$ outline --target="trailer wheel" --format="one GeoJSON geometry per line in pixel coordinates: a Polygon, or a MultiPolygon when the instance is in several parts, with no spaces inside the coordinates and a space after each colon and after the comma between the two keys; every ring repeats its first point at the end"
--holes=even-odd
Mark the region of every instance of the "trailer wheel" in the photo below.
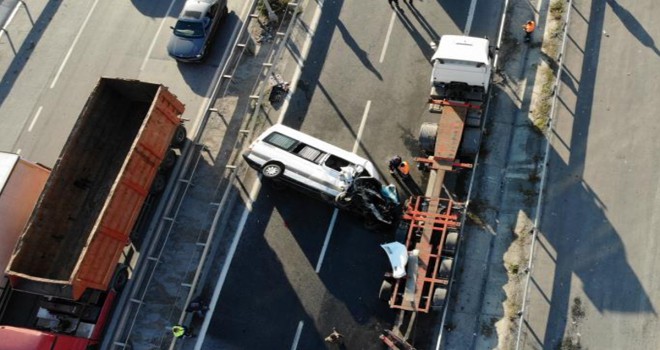
{"type": "Polygon", "coordinates": [[[126,285],[128,281],[129,277],[128,267],[126,265],[122,265],[116,271],[113,279],[112,288],[115,292],[121,292],[126,285]]]}
{"type": "Polygon", "coordinates": [[[438,277],[444,279],[449,279],[451,275],[451,272],[453,264],[453,259],[451,258],[444,258],[441,262],[441,264],[439,268],[438,277]]]}
{"type": "Polygon", "coordinates": [[[150,193],[153,194],[158,194],[162,192],[165,188],[167,183],[167,179],[166,175],[160,172],[158,172],[155,176],[151,186],[150,193]]]}
{"type": "Polygon", "coordinates": [[[455,252],[458,241],[458,232],[456,231],[449,231],[447,235],[445,242],[443,246],[443,251],[448,254],[452,256],[455,252]]]}
{"type": "Polygon", "coordinates": [[[432,304],[432,308],[437,310],[442,309],[445,303],[447,293],[447,289],[443,287],[439,287],[437,288],[436,288],[433,294],[432,304]]]}
{"type": "Polygon", "coordinates": [[[161,164],[161,169],[165,170],[169,170],[173,168],[176,163],[178,156],[176,152],[172,149],[170,148],[165,155],[165,156],[161,164]]]}
{"type": "Polygon", "coordinates": [[[400,243],[405,244],[406,244],[406,241],[408,232],[410,225],[406,222],[405,221],[401,221],[397,227],[395,231],[395,240],[400,243]]]}
{"type": "Polygon", "coordinates": [[[428,154],[433,154],[434,152],[438,127],[437,123],[433,123],[425,122],[420,127],[418,138],[419,143],[422,150],[428,154]]]}
{"type": "Polygon", "coordinates": [[[386,280],[383,280],[379,291],[379,299],[383,301],[388,301],[391,299],[392,295],[392,283],[386,280]]]}
{"type": "Polygon", "coordinates": [[[180,124],[178,125],[171,143],[173,147],[178,148],[182,148],[186,140],[187,135],[187,131],[184,125],[180,124]]]}
{"type": "Polygon", "coordinates": [[[274,179],[278,177],[282,174],[284,170],[284,166],[280,163],[276,162],[271,162],[266,164],[262,167],[261,172],[263,176],[270,179],[274,179]]]}

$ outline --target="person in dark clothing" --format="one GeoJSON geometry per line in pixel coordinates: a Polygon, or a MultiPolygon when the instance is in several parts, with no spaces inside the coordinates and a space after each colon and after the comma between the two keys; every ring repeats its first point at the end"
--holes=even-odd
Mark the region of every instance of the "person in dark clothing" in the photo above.
{"type": "Polygon", "coordinates": [[[187,312],[191,312],[199,316],[200,318],[204,316],[206,312],[209,308],[200,296],[193,299],[189,304],[185,311],[187,312]]]}

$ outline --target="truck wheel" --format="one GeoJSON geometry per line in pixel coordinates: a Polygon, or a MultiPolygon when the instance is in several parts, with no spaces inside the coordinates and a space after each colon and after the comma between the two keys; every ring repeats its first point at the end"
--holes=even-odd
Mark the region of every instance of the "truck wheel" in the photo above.
{"type": "Polygon", "coordinates": [[[449,255],[454,255],[455,253],[458,240],[458,232],[456,231],[449,231],[447,235],[445,242],[443,246],[443,252],[444,252],[449,255]]]}
{"type": "Polygon", "coordinates": [[[389,302],[392,296],[392,285],[389,281],[385,280],[383,280],[379,291],[379,298],[380,300],[389,302]]]}
{"type": "Polygon", "coordinates": [[[432,304],[432,308],[437,310],[442,309],[445,303],[447,293],[447,289],[443,287],[437,287],[434,292],[433,295],[432,304]]]}
{"type": "Polygon", "coordinates": [[[164,170],[169,170],[173,168],[176,163],[178,156],[176,152],[172,149],[170,148],[165,155],[165,156],[161,164],[161,169],[164,170]]]}
{"type": "Polygon", "coordinates": [[[174,148],[178,148],[181,149],[185,143],[187,135],[187,131],[184,125],[180,124],[181,125],[178,125],[173,138],[171,144],[174,148]]]}
{"type": "Polygon", "coordinates": [[[113,279],[112,288],[115,292],[121,292],[126,285],[128,281],[129,277],[128,267],[124,265],[121,265],[117,270],[113,279]]]}
{"type": "Polygon", "coordinates": [[[276,162],[270,162],[272,163],[268,163],[262,167],[261,172],[263,176],[270,179],[274,179],[278,177],[282,174],[284,170],[284,166],[280,163],[276,162]]]}
{"type": "Polygon", "coordinates": [[[432,123],[426,122],[421,125],[418,137],[418,139],[421,149],[428,154],[434,154],[437,132],[438,127],[437,123],[432,123]]]}
{"type": "Polygon", "coordinates": [[[444,279],[449,279],[451,275],[451,272],[453,264],[453,259],[451,258],[446,258],[442,259],[441,264],[439,268],[438,277],[444,279]]]}
{"type": "Polygon", "coordinates": [[[150,191],[151,194],[157,194],[161,193],[165,189],[167,182],[167,178],[163,173],[159,172],[158,172],[154,178],[150,191]]]}
{"type": "Polygon", "coordinates": [[[462,140],[459,149],[459,153],[461,157],[465,157],[474,158],[478,152],[480,148],[481,136],[481,129],[469,127],[465,128],[462,136],[462,140]]]}

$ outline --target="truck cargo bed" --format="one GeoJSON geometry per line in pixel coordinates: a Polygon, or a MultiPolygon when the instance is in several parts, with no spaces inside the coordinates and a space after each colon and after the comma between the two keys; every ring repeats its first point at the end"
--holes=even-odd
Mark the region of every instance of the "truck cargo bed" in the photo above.
{"type": "Polygon", "coordinates": [[[16,248],[7,272],[14,288],[44,294],[74,299],[78,299],[86,288],[105,290],[111,279],[122,250],[128,242],[128,238],[157,171],[180,121],[183,106],[164,86],[136,81],[102,78],[85,105],[63,149],[36,207],[16,248]]]}

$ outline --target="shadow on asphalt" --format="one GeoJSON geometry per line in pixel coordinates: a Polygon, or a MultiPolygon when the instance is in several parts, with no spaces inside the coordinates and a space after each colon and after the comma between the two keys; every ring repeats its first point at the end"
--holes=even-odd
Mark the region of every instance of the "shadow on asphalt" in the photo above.
{"type": "MultiPolygon", "coordinates": [[[[236,13],[232,11],[223,18],[213,39],[209,51],[202,62],[194,63],[177,62],[177,66],[184,80],[195,94],[199,96],[205,96],[207,90],[211,83],[216,71],[225,52],[232,49],[232,43],[229,42],[231,30],[235,27],[240,27],[242,24],[240,19],[236,13]]],[[[171,35],[171,29],[167,28],[167,32],[171,35]]],[[[242,57],[235,58],[231,59],[242,59],[242,57]]]]}
{"type": "MultiPolygon", "coordinates": [[[[33,22],[32,28],[29,33],[25,38],[22,44],[17,48],[14,47],[15,53],[12,60],[0,82],[0,105],[2,105],[28,61],[33,50],[39,42],[53,17],[61,5],[62,1],[48,1],[42,12],[36,20],[32,17],[29,7],[26,10],[26,4],[22,5],[19,11],[23,11],[27,10],[30,18],[33,22]]],[[[4,33],[12,46],[11,39],[11,34],[4,33]]]]}
{"type": "Polygon", "coordinates": [[[377,337],[383,328],[390,325],[393,314],[377,297],[381,277],[387,265],[386,257],[377,246],[386,240],[384,236],[360,229],[360,224],[355,218],[340,212],[319,274],[315,271],[326,233],[321,227],[327,227],[331,219],[333,208],[322,202],[289,188],[265,182],[255,201],[251,216],[247,223],[213,317],[205,345],[211,348],[236,349],[284,349],[290,347],[299,324],[303,323],[298,349],[323,349],[327,344],[323,340],[335,326],[343,335],[347,348],[382,349],[377,337]],[[382,260],[382,266],[373,263],[374,259],[382,260]]]}
{"type": "MultiPolygon", "coordinates": [[[[594,89],[598,67],[606,5],[610,5],[626,26],[643,44],[658,52],[648,34],[629,13],[612,0],[592,2],[585,48],[580,49],[584,54],[580,76],[572,79],[563,74],[562,81],[575,93],[577,110],[573,110],[559,96],[558,101],[573,116],[573,126],[569,144],[565,145],[571,154],[566,162],[558,152],[551,148],[549,158],[549,179],[558,181],[546,185],[543,221],[561,220],[562,224],[554,223],[541,226],[544,230],[543,234],[556,252],[556,263],[552,294],[548,296],[550,318],[545,331],[545,339],[536,339],[544,348],[555,348],[560,345],[563,337],[576,319],[572,312],[577,301],[571,298],[571,290],[581,287],[589,300],[600,313],[648,313],[658,315],[635,272],[627,261],[627,253],[618,232],[608,219],[608,209],[588,183],[583,180],[588,138],[592,117],[592,107],[594,103],[594,89]],[[572,286],[573,275],[582,282],[579,286],[572,286]],[[565,205],[566,197],[578,198],[572,204],[565,205]],[[578,232],[574,227],[590,227],[590,231],[578,232]],[[598,260],[584,260],[588,256],[593,257],[598,252],[598,260]],[[570,212],[567,208],[577,209],[570,212]]],[[[537,253],[546,254],[542,245],[537,253]]]]}

